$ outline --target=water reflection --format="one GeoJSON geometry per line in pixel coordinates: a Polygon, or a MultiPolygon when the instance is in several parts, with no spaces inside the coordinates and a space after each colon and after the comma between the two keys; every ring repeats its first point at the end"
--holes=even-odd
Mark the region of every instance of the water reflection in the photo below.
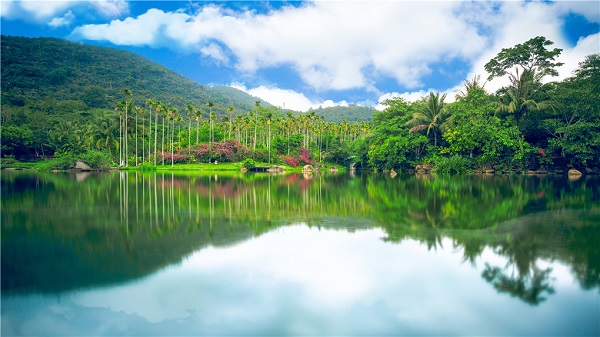
{"type": "MultiPolygon", "coordinates": [[[[27,297],[28,314],[19,315],[17,304],[24,305],[21,298],[3,297],[3,320],[11,324],[2,327],[4,334],[28,334],[34,329],[52,335],[240,335],[492,335],[550,335],[559,331],[574,335],[595,335],[598,331],[598,314],[597,298],[573,287],[573,279],[565,266],[555,263],[550,277],[561,281],[555,284],[556,293],[546,310],[539,310],[506,296],[499,296],[479,275],[485,267],[483,260],[502,265],[508,260],[486,248],[473,266],[461,262],[462,251],[454,249],[443,249],[433,253],[417,241],[407,240],[400,245],[390,245],[378,239],[385,234],[381,229],[361,230],[353,233],[331,229],[310,228],[301,223],[270,232],[256,239],[246,241],[226,249],[211,247],[195,252],[175,266],[170,266],[139,281],[113,287],[63,293],[60,298],[27,297]]],[[[447,247],[453,245],[450,239],[443,239],[441,245],[447,247]]]]}
{"type": "MultiPolygon", "coordinates": [[[[367,174],[343,175],[313,175],[308,179],[300,174],[276,176],[255,174],[223,176],[178,175],[173,173],[142,174],[137,171],[80,175],[2,171],[2,286],[3,302],[19,294],[55,294],[86,290],[71,305],[110,308],[143,318],[143,322],[202,320],[224,322],[228,319],[273,320],[280,310],[257,318],[258,313],[246,312],[215,318],[233,307],[244,308],[269,298],[263,305],[284,311],[289,306],[306,309],[307,303],[274,303],[281,300],[296,301],[307,298],[351,316],[364,310],[387,309],[376,314],[423,320],[425,307],[443,305],[433,300],[423,303],[423,313],[415,309],[395,311],[404,299],[413,304],[420,300],[390,282],[401,285],[407,277],[415,280],[405,288],[415,290],[423,284],[422,297],[438,296],[440,301],[451,296],[434,284],[461,282],[453,301],[459,302],[475,288],[478,294],[492,292],[534,308],[563,297],[563,279],[573,278],[580,287],[594,292],[580,303],[594,302],[600,282],[600,181],[593,176],[574,181],[561,177],[486,176],[444,177],[395,176],[367,174]],[[130,308],[101,302],[110,298],[148,298],[153,293],[164,295],[179,289],[176,296],[192,299],[198,305],[180,306],[182,300],[164,299],[153,304],[141,300],[119,304],[130,308]],[[239,291],[245,303],[214,303],[232,296],[239,291]],[[450,254],[452,259],[443,263],[431,261],[425,256],[438,257],[450,254]],[[398,291],[405,298],[391,304],[384,301],[398,291]],[[174,301],[165,314],[156,312],[168,300],[174,301]],[[342,233],[348,234],[341,248],[333,244],[342,233]],[[163,287],[152,290],[151,283],[158,278],[163,287]],[[466,279],[450,280],[458,273],[467,273],[466,279]],[[391,277],[397,266],[406,273],[391,277]],[[282,293],[270,293],[266,283],[282,293]],[[346,305],[359,311],[346,313],[346,305]],[[238,253],[242,246],[251,251],[238,253]]],[[[312,312],[299,326],[313,322],[319,331],[361,331],[357,325],[355,330],[336,329],[312,312]]],[[[311,334],[311,331],[265,328],[255,333],[273,331],[311,334]]],[[[413,327],[401,331],[447,332],[466,333],[460,329],[438,331],[413,327]]],[[[483,303],[471,303],[471,310],[483,303]]]]}

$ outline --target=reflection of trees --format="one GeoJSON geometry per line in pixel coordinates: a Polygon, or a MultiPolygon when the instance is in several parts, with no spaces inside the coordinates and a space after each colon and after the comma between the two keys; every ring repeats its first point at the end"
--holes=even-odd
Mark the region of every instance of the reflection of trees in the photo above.
{"type": "Polygon", "coordinates": [[[553,294],[554,290],[549,283],[549,275],[552,269],[548,268],[544,270],[534,267],[528,273],[518,273],[515,275],[514,270],[509,276],[507,273],[507,268],[503,269],[497,267],[493,267],[486,263],[486,267],[481,276],[488,282],[491,283],[498,292],[507,293],[522,300],[527,303],[533,305],[541,304],[546,298],[542,296],[545,291],[548,294],[553,294]]]}
{"type": "Polygon", "coordinates": [[[390,178],[386,175],[367,174],[354,176],[318,174],[307,180],[299,174],[279,176],[252,174],[227,176],[127,172],[92,174],[80,183],[70,174],[43,174],[2,172],[2,254],[8,249],[20,250],[17,239],[34,234],[49,246],[58,247],[82,258],[81,264],[96,270],[96,274],[142,275],[180,259],[200,247],[233,243],[284,226],[301,222],[316,226],[353,230],[356,222],[351,219],[364,219],[386,231],[386,242],[398,242],[407,239],[420,241],[430,249],[437,249],[444,238],[449,238],[455,248],[463,249],[464,260],[474,263],[487,246],[507,258],[511,272],[495,267],[487,267],[484,277],[498,289],[514,289],[514,295],[532,303],[546,292],[547,272],[535,268],[537,259],[559,260],[569,265],[583,287],[592,288],[600,286],[600,211],[600,193],[597,178],[584,179],[574,182],[547,177],[499,176],[490,177],[472,176],[451,177],[433,176],[428,179],[419,179],[413,176],[390,178]],[[110,264],[101,260],[119,262],[110,264]]]}

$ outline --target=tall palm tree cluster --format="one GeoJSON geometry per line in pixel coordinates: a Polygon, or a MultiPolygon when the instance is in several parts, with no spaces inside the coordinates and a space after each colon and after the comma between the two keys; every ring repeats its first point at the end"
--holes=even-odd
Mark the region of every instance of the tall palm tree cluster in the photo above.
{"type": "Polygon", "coordinates": [[[249,155],[261,161],[280,162],[280,156],[294,156],[300,147],[309,149],[319,161],[325,160],[328,151],[333,144],[348,143],[365,138],[369,132],[369,125],[364,122],[349,122],[335,123],[325,122],[323,117],[311,112],[306,114],[294,115],[288,111],[284,116],[278,108],[261,106],[260,101],[256,101],[254,108],[246,113],[236,113],[235,109],[231,106],[226,109],[227,115],[219,118],[214,110],[215,103],[209,100],[205,107],[196,107],[188,103],[181,114],[179,109],[166,103],[149,98],[143,106],[134,105],[133,93],[126,89],[122,91],[124,99],[116,104],[114,112],[106,111],[96,114],[95,121],[84,134],[88,147],[108,152],[113,162],[125,167],[147,163],[154,165],[172,165],[176,162],[194,162],[198,149],[203,146],[208,149],[207,161],[213,161],[218,158],[217,145],[224,142],[235,142],[246,148],[249,155]]]}

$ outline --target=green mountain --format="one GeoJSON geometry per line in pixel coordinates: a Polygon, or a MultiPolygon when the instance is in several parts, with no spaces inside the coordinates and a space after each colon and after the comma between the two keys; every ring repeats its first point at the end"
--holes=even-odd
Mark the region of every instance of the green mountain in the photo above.
{"type": "Polygon", "coordinates": [[[316,115],[324,116],[326,122],[332,122],[339,123],[345,120],[349,122],[369,122],[376,110],[370,107],[358,106],[337,106],[324,108],[320,107],[317,109],[312,109],[308,112],[314,111],[316,115]]]}
{"type": "Polygon", "coordinates": [[[147,99],[153,99],[170,104],[182,110],[188,103],[207,111],[207,102],[212,101],[215,105],[213,109],[219,116],[225,116],[228,107],[233,106],[236,111],[248,111],[254,108],[256,100],[260,100],[263,106],[271,106],[266,102],[231,87],[208,87],[195,82],[148,59],[130,52],[106,47],[87,45],[54,38],[29,38],[9,36],[1,36],[2,109],[11,114],[26,114],[39,110],[52,115],[63,115],[98,108],[113,109],[118,101],[123,99],[122,89],[132,90],[135,105],[144,106],[147,99]]]}

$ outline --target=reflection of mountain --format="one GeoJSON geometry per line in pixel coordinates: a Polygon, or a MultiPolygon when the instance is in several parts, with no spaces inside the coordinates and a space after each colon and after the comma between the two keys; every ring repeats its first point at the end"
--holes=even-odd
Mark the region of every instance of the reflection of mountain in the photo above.
{"type": "Polygon", "coordinates": [[[239,177],[191,176],[183,177],[171,174],[109,173],[91,175],[81,182],[69,175],[2,172],[2,292],[57,292],[127,281],[148,275],[170,264],[177,263],[193,252],[204,247],[234,244],[280,227],[296,223],[350,231],[374,226],[381,227],[386,233],[386,241],[418,240],[434,248],[445,237],[451,238],[455,246],[463,248],[465,259],[474,261],[487,246],[509,259],[510,266],[490,266],[483,276],[499,291],[509,293],[533,304],[543,299],[542,294],[552,289],[543,287],[547,273],[536,266],[537,259],[559,260],[570,266],[583,287],[592,288],[600,286],[600,227],[598,181],[583,179],[575,183],[519,177],[492,179],[476,177],[442,177],[426,180],[409,177],[391,179],[387,176],[365,175],[353,178],[345,175],[316,175],[308,181],[297,175],[280,176],[250,175],[239,177]]]}

